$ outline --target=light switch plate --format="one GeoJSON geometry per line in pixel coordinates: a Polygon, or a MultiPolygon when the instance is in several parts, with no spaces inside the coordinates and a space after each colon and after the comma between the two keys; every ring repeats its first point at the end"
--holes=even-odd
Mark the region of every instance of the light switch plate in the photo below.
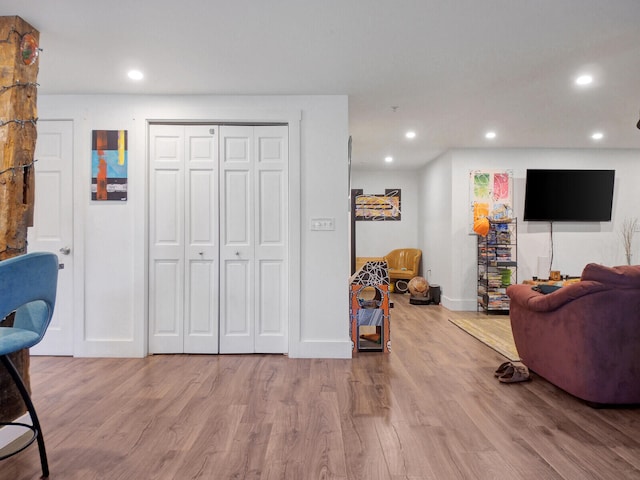
{"type": "Polygon", "coordinates": [[[326,218],[328,217],[319,218],[315,217],[310,219],[310,229],[313,231],[331,231],[335,230],[335,218],[326,218]]]}

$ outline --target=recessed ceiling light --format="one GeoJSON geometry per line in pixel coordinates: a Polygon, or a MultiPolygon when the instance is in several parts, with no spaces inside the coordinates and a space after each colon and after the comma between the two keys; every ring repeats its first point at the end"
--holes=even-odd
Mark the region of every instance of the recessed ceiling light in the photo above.
{"type": "Polygon", "coordinates": [[[604,136],[602,132],[594,132],[591,136],[592,139],[595,140],[599,140],[603,139],[604,136]]]}
{"type": "Polygon", "coordinates": [[[485,138],[488,139],[495,139],[497,135],[496,132],[492,131],[488,131],[485,135],[485,138]]]}
{"type": "Polygon", "coordinates": [[[407,131],[405,135],[407,139],[412,139],[416,137],[416,132],[414,131],[407,131]]]}
{"type": "Polygon", "coordinates": [[[130,70],[128,73],[128,77],[133,80],[141,80],[144,76],[142,72],[138,70],[130,70]]]}
{"type": "Polygon", "coordinates": [[[393,162],[393,157],[389,156],[386,156],[384,160],[385,160],[386,163],[390,163],[393,162]]]}
{"type": "Polygon", "coordinates": [[[583,75],[578,76],[575,80],[576,85],[583,86],[589,85],[593,82],[593,78],[591,75],[587,74],[583,74],[583,75]]]}

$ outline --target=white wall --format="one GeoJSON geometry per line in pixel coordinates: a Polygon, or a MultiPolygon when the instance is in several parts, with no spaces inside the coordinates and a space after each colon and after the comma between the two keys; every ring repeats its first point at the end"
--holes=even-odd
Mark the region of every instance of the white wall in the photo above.
{"type": "Polygon", "coordinates": [[[425,257],[423,263],[424,275],[430,284],[441,285],[441,301],[443,305],[448,307],[449,300],[452,296],[451,286],[456,284],[454,274],[451,269],[452,247],[450,240],[452,225],[451,166],[451,154],[446,154],[428,163],[420,175],[415,175],[419,180],[419,214],[418,218],[419,230],[419,241],[425,257]]]}
{"type": "MultiPolygon", "coordinates": [[[[627,150],[525,149],[502,149],[497,150],[455,150],[425,167],[421,173],[422,188],[433,184],[436,178],[450,176],[450,181],[443,189],[450,188],[451,208],[451,223],[442,241],[451,247],[448,257],[450,276],[442,275],[443,305],[453,310],[476,310],[476,236],[469,234],[469,171],[511,169],[514,174],[514,207],[518,222],[518,281],[537,275],[537,258],[550,255],[550,232],[548,223],[522,221],[526,168],[616,169],[612,221],[593,223],[554,223],[554,256],[553,269],[569,275],[579,276],[585,264],[595,262],[611,266],[625,263],[624,251],[620,237],[620,227],[626,217],[640,217],[640,190],[637,186],[637,180],[640,176],[640,150],[627,150]],[[449,172],[444,164],[448,163],[449,172]]],[[[425,214],[422,219],[426,250],[429,236],[444,229],[442,220],[425,214]]],[[[640,233],[635,244],[635,257],[640,259],[640,233]]],[[[436,200],[444,200],[448,193],[442,192],[436,200]]],[[[439,271],[446,268],[443,264],[439,271]]]]}
{"type": "Polygon", "coordinates": [[[290,233],[292,255],[300,260],[292,266],[291,279],[292,287],[289,355],[293,357],[351,357],[351,348],[348,333],[348,291],[346,285],[349,274],[347,205],[348,189],[347,181],[348,102],[346,96],[143,96],[41,95],[38,100],[38,116],[43,119],[70,119],[74,125],[74,250],[76,291],[74,305],[75,354],[81,356],[142,356],[146,354],[147,316],[147,126],[148,120],[189,121],[289,122],[290,126],[290,175],[301,178],[290,192],[290,209],[299,227],[290,233]],[[91,133],[93,129],[125,129],[129,131],[129,200],[122,204],[90,202],[91,171],[90,167],[91,133]],[[335,232],[310,232],[310,217],[335,217],[335,232]]]}
{"type": "Polygon", "coordinates": [[[418,178],[414,172],[408,171],[391,172],[387,171],[373,171],[361,169],[353,169],[351,177],[351,189],[362,189],[364,194],[384,194],[385,189],[401,189],[401,221],[356,221],[356,255],[363,257],[383,256],[395,248],[418,248],[418,178]]]}

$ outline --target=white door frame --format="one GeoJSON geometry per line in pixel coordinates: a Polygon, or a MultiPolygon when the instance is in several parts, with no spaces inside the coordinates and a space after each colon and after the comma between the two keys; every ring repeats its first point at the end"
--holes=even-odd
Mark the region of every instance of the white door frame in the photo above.
{"type": "Polygon", "coordinates": [[[142,283],[137,285],[143,285],[145,302],[143,307],[145,322],[142,326],[145,340],[144,355],[148,354],[149,328],[149,257],[148,253],[149,217],[149,200],[148,181],[150,173],[149,160],[149,125],[155,123],[200,124],[245,124],[249,125],[270,124],[287,124],[289,129],[288,146],[289,159],[288,184],[289,207],[288,212],[289,225],[288,238],[288,274],[289,278],[288,305],[288,355],[293,358],[301,356],[300,346],[301,338],[301,307],[300,303],[301,293],[301,173],[301,143],[300,139],[301,131],[302,112],[298,110],[266,111],[267,112],[228,110],[221,110],[216,112],[215,116],[198,118],[193,117],[180,119],[173,117],[165,118],[152,115],[142,115],[145,120],[141,134],[145,141],[146,150],[145,163],[144,210],[145,227],[144,236],[136,242],[143,242],[145,250],[143,268],[138,270],[144,277],[142,283]]]}

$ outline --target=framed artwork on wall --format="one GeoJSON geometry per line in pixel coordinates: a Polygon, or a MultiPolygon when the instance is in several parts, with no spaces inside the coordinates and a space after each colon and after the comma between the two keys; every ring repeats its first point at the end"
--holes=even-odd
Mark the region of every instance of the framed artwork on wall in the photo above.
{"type": "Polygon", "coordinates": [[[401,189],[385,189],[385,194],[364,194],[362,189],[353,189],[352,194],[355,205],[355,221],[401,221],[401,189]]]}
{"type": "Polygon", "coordinates": [[[492,221],[498,222],[511,220],[513,216],[513,173],[511,170],[499,171],[483,171],[475,170],[470,172],[469,187],[470,202],[469,213],[469,232],[474,233],[473,228],[474,222],[480,218],[485,217],[492,221]]]}
{"type": "Polygon", "coordinates": [[[124,130],[92,130],[92,153],[91,157],[92,167],[91,199],[95,201],[126,201],[128,186],[128,132],[124,130]]]}

